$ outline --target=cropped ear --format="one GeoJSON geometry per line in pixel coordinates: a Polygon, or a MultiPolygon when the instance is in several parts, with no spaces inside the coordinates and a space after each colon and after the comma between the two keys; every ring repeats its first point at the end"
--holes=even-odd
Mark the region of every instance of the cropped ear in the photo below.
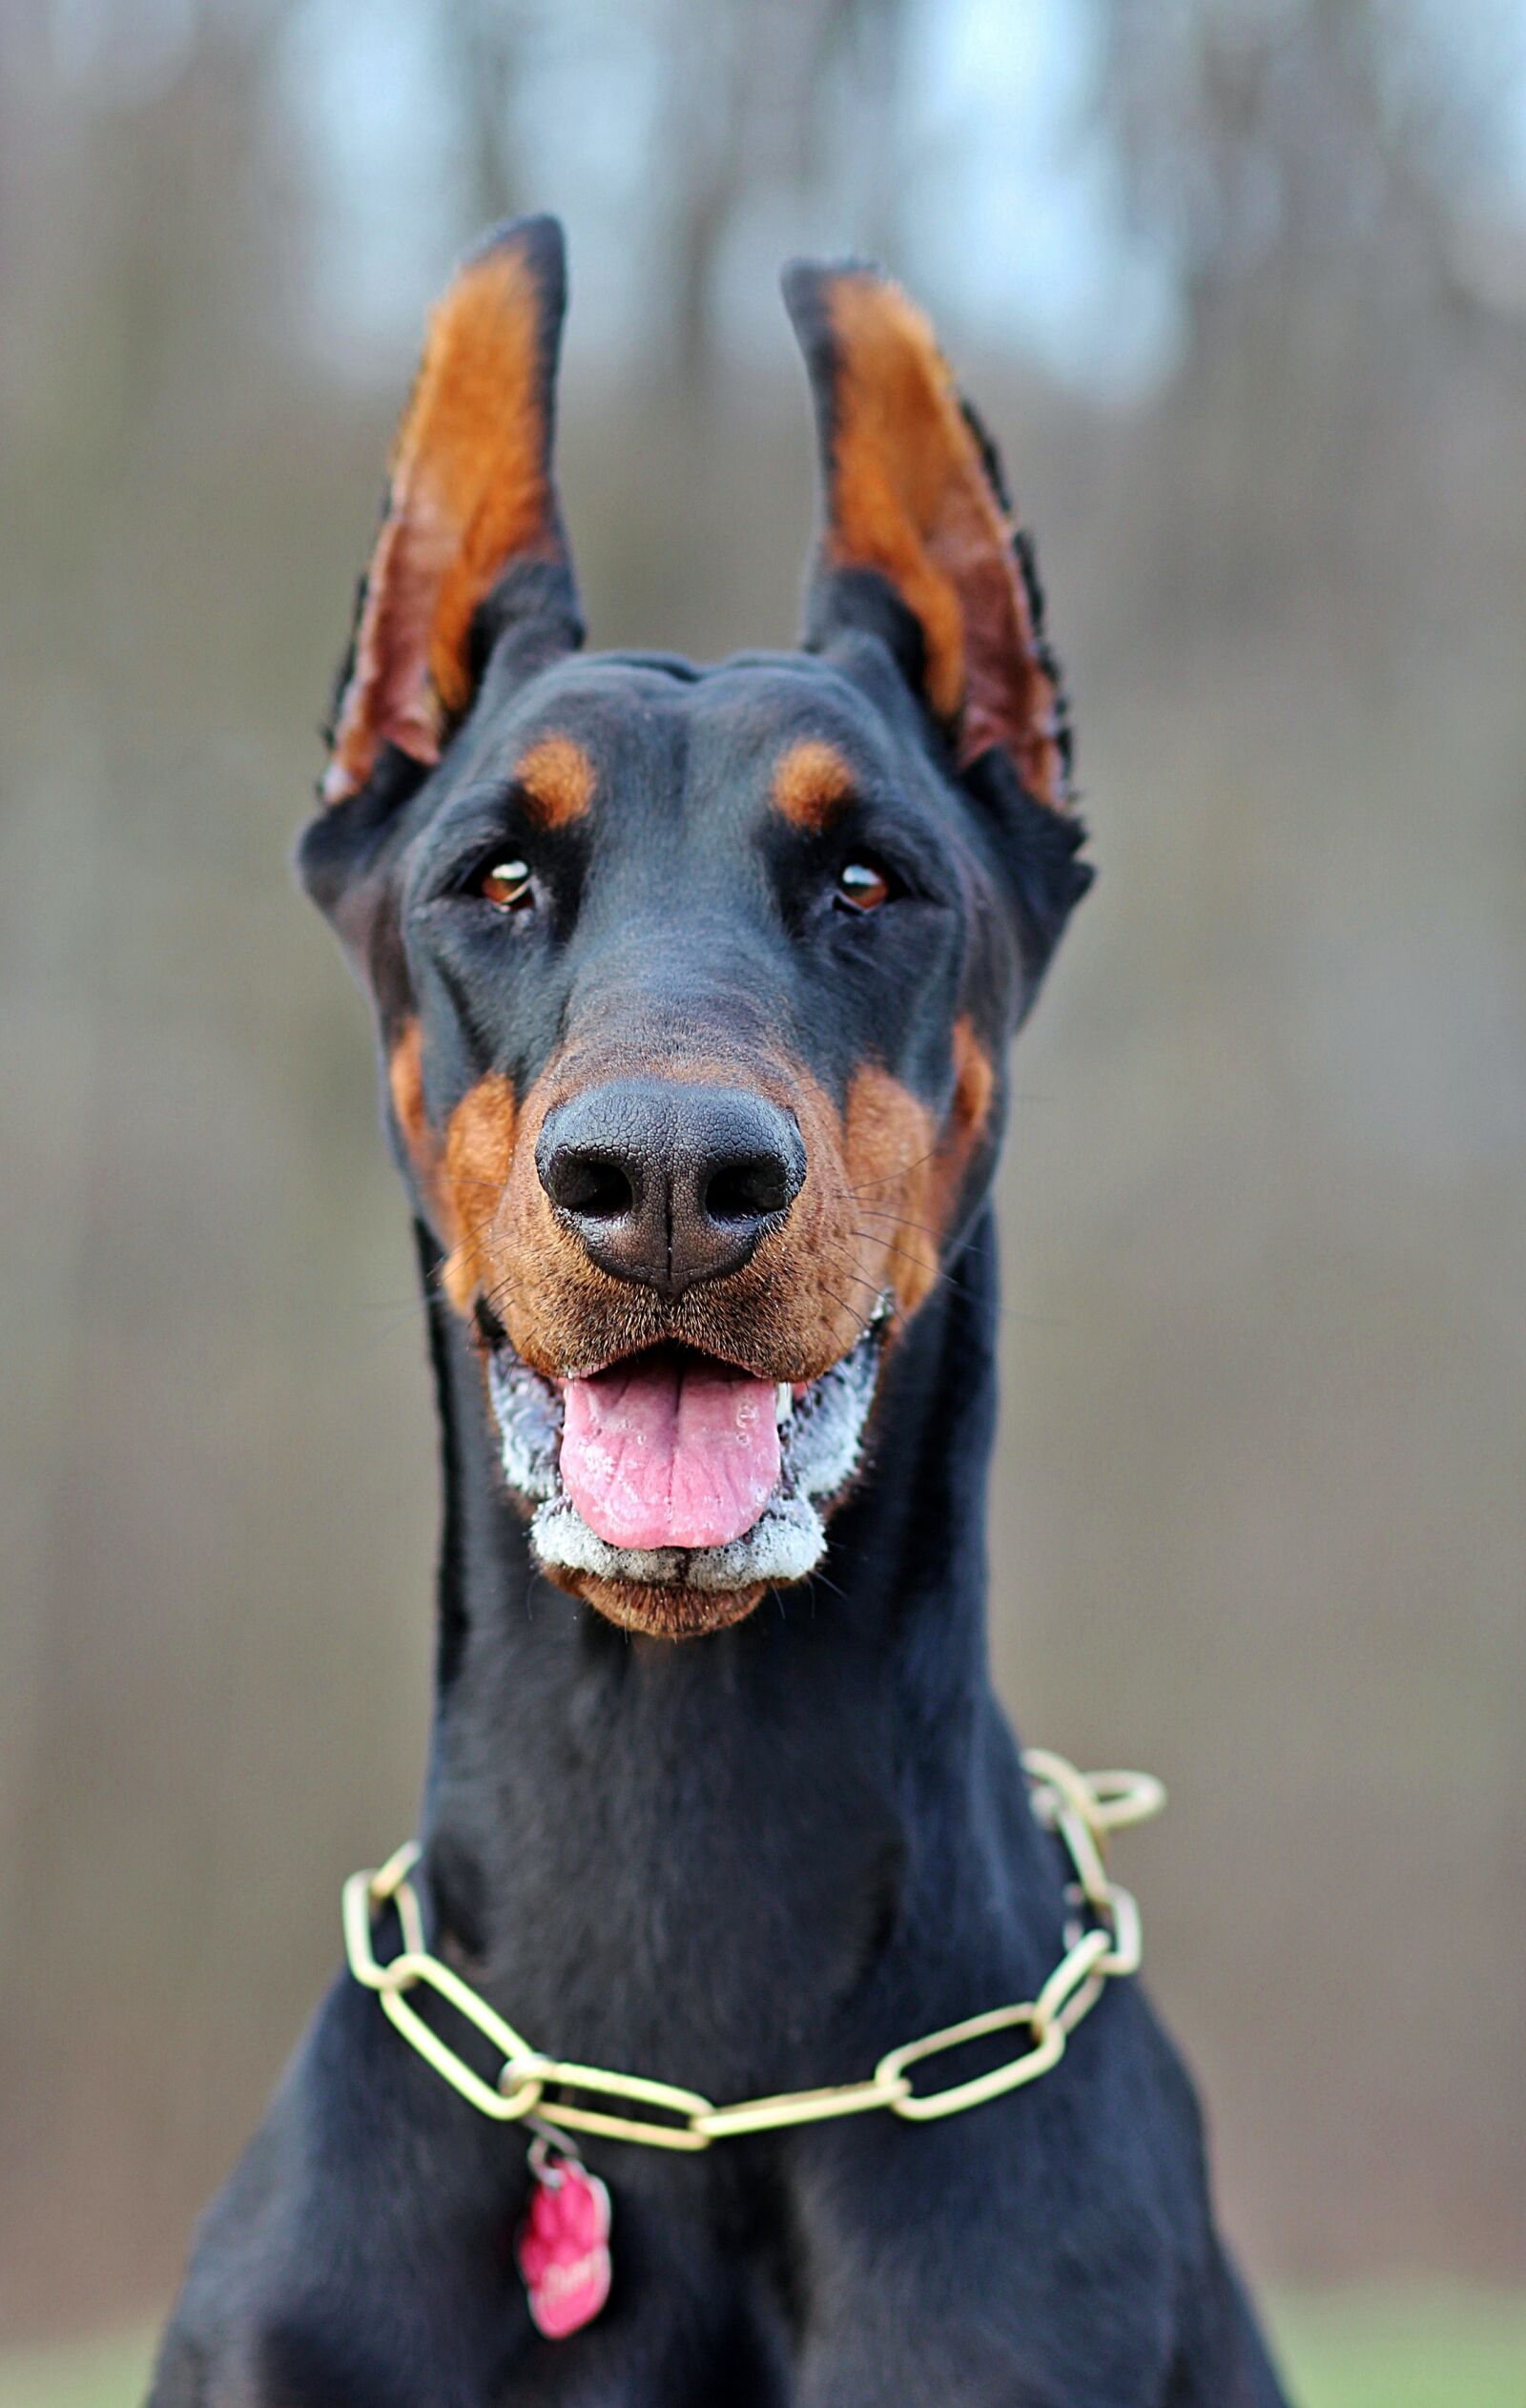
{"type": "Polygon", "coordinates": [[[323,801],[340,804],[368,784],[389,744],[416,764],[430,766],[470,701],[488,648],[510,627],[533,629],[547,651],[574,650],[583,638],[576,596],[551,474],[555,378],[566,297],[564,238],[555,219],[540,216],[496,228],[464,261],[432,315],[420,371],[398,434],[382,524],[359,601],[355,628],[336,707],[323,801]]]}
{"type": "Polygon", "coordinates": [[[810,594],[807,644],[818,648],[846,625],[886,629],[885,586],[895,600],[893,643],[963,768],[995,747],[1003,751],[1030,798],[1057,813],[1070,805],[1070,735],[1059,669],[1043,636],[1043,607],[1030,543],[1013,521],[994,449],[971,409],[961,401],[927,319],[897,287],[867,265],[795,262],[784,272],[784,298],[805,355],[815,402],[824,485],[823,520],[810,594]]]}

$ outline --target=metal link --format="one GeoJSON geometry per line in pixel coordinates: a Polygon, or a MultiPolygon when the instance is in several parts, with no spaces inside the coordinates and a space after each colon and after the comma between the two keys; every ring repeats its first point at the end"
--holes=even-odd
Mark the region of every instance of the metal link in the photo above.
{"type": "Polygon", "coordinates": [[[1084,2017],[1099,2001],[1106,1986],[1105,1979],[1100,1968],[1093,1971],[1079,1989],[1054,2015],[1054,2027],[1062,2031],[1067,2040],[1084,2017]]]}
{"type": "Polygon", "coordinates": [[[679,2121],[665,2123],[591,2109],[558,2099],[548,2108],[551,2121],[570,2129],[677,2151],[697,2151],[709,2147],[711,2136],[700,2122],[714,2112],[712,2104],[704,2094],[649,2078],[615,2072],[567,2062],[544,2060],[543,2084],[551,2088],[565,2087],[670,2110],[679,2121]]]}
{"type": "Polygon", "coordinates": [[[1077,1942],[1047,1979],[1034,2003],[1032,2013],[1035,2031],[1042,2035],[1056,2023],[1067,2035],[1101,1992],[1098,1969],[1112,1946],[1108,1933],[1095,1928],[1077,1942]],[[1083,2007],[1079,1999],[1090,1986],[1092,1995],[1083,2007]]]}
{"type": "Polygon", "coordinates": [[[514,2121],[538,2106],[543,2083],[542,2063],[521,2035],[449,1967],[426,1953],[405,1952],[387,1966],[388,1986],[382,1988],[382,2005],[393,2024],[454,2088],[484,2113],[502,2121],[514,2121]],[[495,2085],[485,2080],[428,2025],[402,1993],[422,1982],[448,2003],[505,2058],[495,2085]]]}
{"type": "Polygon", "coordinates": [[[1024,1768],[1037,1784],[1033,1803],[1039,1819],[1060,1834],[1070,1856],[1078,1881],[1089,1904],[1099,1913],[1106,1906],[1108,1883],[1100,1843],[1106,1825],[1096,1805],[1088,1782],[1066,1760],[1042,1750],[1027,1750],[1023,1758],[1024,1768]]]}
{"type": "Polygon", "coordinates": [[[892,2111],[910,2121],[930,2121],[973,2107],[1038,2077],[1058,2062],[1065,2044],[1064,2032],[1057,2024],[1041,2032],[1036,2004],[1026,2003],[991,2009],[887,2052],[876,2068],[876,2080],[892,2084],[904,2074],[906,2067],[938,2051],[1025,2023],[1034,2038],[1032,2047],[1005,2065],[933,2094],[908,2092],[892,2102],[892,2111]]]}
{"type": "Polygon", "coordinates": [[[1035,1787],[1034,1807],[1041,1821],[1050,1821],[1046,1792],[1063,1797],[1083,1820],[1100,1834],[1127,1827],[1158,1816],[1166,1803],[1165,1786],[1154,1776],[1138,1771],[1109,1770],[1083,1775],[1065,1759],[1043,1749],[1028,1748],[1021,1753],[1024,1769],[1035,1787]]]}
{"type": "Polygon", "coordinates": [[[1165,1787],[1157,1778],[1147,1773],[1113,1769],[1081,1776],[1090,1796],[1090,1819],[1097,1827],[1108,1832],[1130,1827],[1160,1815],[1167,1801],[1165,1787]]]}
{"type": "Polygon", "coordinates": [[[380,2004],[395,2027],[457,2092],[491,2120],[512,2122],[535,2110],[540,2101],[542,2085],[527,2067],[505,2068],[498,2084],[512,2070],[516,2077],[514,2088],[508,2092],[483,2078],[434,2031],[399,1990],[382,1990],[380,2004]]]}
{"type": "Polygon", "coordinates": [[[1130,1891],[1116,1883],[1112,1887],[1108,1910],[1113,1931],[1112,1946],[1108,1952],[1098,1959],[1096,1969],[1103,1977],[1129,1977],[1138,1970],[1142,1960],[1142,1923],[1137,1902],[1130,1891]]]}
{"type": "Polygon", "coordinates": [[[888,2082],[876,2076],[870,2081],[825,2087],[818,2089],[765,2096],[712,2110],[695,2120],[696,2128],[712,2140],[829,2119],[892,2107],[910,2094],[911,2085],[903,2076],[888,2082]]]}
{"type": "Polygon", "coordinates": [[[703,2151],[714,2141],[884,2109],[913,2122],[938,2120],[1008,2092],[1050,2070],[1063,2054],[1068,2037],[1101,1996],[1108,1979],[1133,1974],[1141,1962],[1140,1912],[1132,1894],[1107,1877],[1103,1848],[1107,1833],[1143,1821],[1165,1804],[1165,1788],[1148,1775],[1119,1771],[1083,1775],[1064,1759],[1035,1748],[1022,1756],[1037,1819],[1060,1837],[1071,1861],[1077,1916],[1065,1930],[1066,1951],[1033,2001],[992,2008],[886,2052],[870,2079],[716,2106],[701,2093],[669,2083],[541,2055],[464,1980],[427,1950],[420,1902],[409,1879],[420,1851],[410,1841],[377,1870],[357,1873],[344,1883],[342,1908],[347,1957],[353,1978],[377,1994],[389,2022],[458,2093],[494,2121],[516,2122],[545,2107],[559,2127],[680,2152],[703,2151]],[[1000,2067],[939,2090],[917,2093],[906,2069],[952,2048],[1023,2026],[1030,2044],[1000,2067]],[[422,1983],[458,2012],[504,2059],[495,2082],[478,2073],[403,1995],[422,1983]],[[374,1912],[389,1904],[398,1915],[403,1947],[384,1966],[375,1957],[374,1912]],[[650,2117],[547,2096],[565,2089],[659,2110],[650,2117]]]}
{"type": "Polygon", "coordinates": [[[378,1884],[406,1856],[410,1864],[419,1852],[411,1842],[408,1850],[401,1850],[380,1873],[361,1870],[345,1882],[342,1896],[343,1924],[351,1974],[365,1986],[382,1992],[399,1988],[398,1959],[384,1968],[376,1962],[371,1938],[372,1906],[379,1903],[394,1903],[398,1909],[406,1957],[421,1957],[426,1953],[422,1920],[415,1894],[400,1873],[393,1875],[390,1888],[379,1891],[378,1884]]]}
{"type": "Polygon", "coordinates": [[[385,1864],[368,1878],[372,1897],[379,1904],[391,1899],[403,1883],[419,1859],[421,1851],[417,1841],[409,1840],[402,1844],[387,1861],[385,1864]]]}

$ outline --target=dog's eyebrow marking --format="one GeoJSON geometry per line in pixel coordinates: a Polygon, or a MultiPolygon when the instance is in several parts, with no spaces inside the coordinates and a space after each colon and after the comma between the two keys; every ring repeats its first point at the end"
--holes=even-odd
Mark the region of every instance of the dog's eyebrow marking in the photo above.
{"type": "Polygon", "coordinates": [[[596,783],[594,764],[581,744],[566,733],[551,732],[537,740],[520,759],[514,773],[515,782],[531,814],[544,828],[556,829],[583,816],[590,805],[596,783]]]}
{"type": "Polygon", "coordinates": [[[851,795],[855,782],[852,768],[840,751],[828,740],[814,737],[797,740],[777,759],[770,791],[773,807],[794,826],[809,833],[820,834],[851,795]]]}

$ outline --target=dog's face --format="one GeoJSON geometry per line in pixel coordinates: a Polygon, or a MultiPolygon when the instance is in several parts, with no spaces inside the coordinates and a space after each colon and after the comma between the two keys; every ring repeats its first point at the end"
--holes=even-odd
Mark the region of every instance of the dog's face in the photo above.
{"type": "Polygon", "coordinates": [[[897,292],[862,269],[793,271],[786,289],[816,386],[828,499],[806,650],[700,667],[659,655],[586,655],[549,476],[552,384],[564,291],[560,237],[546,219],[506,228],[465,265],[434,321],[342,686],[323,808],[303,837],[302,867],[375,996],[394,1141],[416,1211],[440,1243],[445,1294],[482,1348],[485,1413],[545,1569],[619,1622],[671,1636],[716,1629],[820,1561],[831,1512],[858,1471],[884,1356],[933,1288],[987,1183],[1003,1117],[1004,1052],[1083,877],[1067,800],[1068,739],[1028,553],[1015,546],[991,454],[958,403],[925,324],[897,292]]]}

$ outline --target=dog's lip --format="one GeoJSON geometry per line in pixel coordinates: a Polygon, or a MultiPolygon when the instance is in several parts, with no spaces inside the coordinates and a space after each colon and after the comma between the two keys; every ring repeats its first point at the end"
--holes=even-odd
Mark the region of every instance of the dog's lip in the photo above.
{"type": "Polygon", "coordinates": [[[796,1360],[781,1360],[762,1349],[752,1350],[740,1340],[729,1345],[723,1335],[707,1334],[703,1345],[676,1331],[670,1336],[648,1334],[615,1341],[585,1357],[565,1357],[554,1363],[521,1352],[499,1317],[479,1299],[476,1310],[477,1333],[485,1353],[533,1372],[559,1393],[572,1381],[597,1378],[621,1365],[668,1348],[752,1378],[790,1387],[797,1400],[850,1355],[865,1335],[880,1331],[891,1316],[892,1300],[888,1292],[879,1299],[854,1342],[831,1362],[809,1369],[796,1360]]]}
{"type": "Polygon", "coordinates": [[[645,1356],[670,1351],[681,1353],[700,1365],[711,1365],[755,1379],[790,1387],[796,1395],[802,1394],[817,1374],[801,1373],[790,1369],[780,1370],[771,1364],[737,1352],[726,1352],[713,1346],[699,1347],[686,1340],[670,1342],[647,1339],[615,1348],[608,1354],[540,1375],[560,1391],[574,1381],[595,1379],[623,1365],[635,1365],[645,1356]]]}

